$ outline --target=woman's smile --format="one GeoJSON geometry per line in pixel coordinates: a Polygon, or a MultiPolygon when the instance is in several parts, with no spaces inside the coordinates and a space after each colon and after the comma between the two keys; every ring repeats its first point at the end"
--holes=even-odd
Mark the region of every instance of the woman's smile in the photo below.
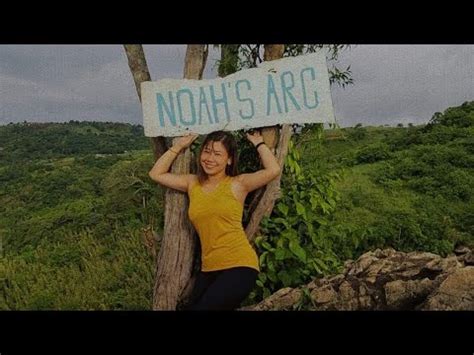
{"type": "Polygon", "coordinates": [[[215,168],[215,165],[207,164],[209,163],[204,163],[205,167],[209,169],[213,168],[214,166],[215,168]]]}

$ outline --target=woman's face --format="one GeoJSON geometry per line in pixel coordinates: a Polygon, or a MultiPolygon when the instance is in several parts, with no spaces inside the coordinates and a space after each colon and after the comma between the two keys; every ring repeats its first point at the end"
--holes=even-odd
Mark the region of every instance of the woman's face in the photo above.
{"type": "Polygon", "coordinates": [[[219,173],[223,170],[225,171],[226,166],[232,162],[224,146],[220,141],[214,142],[211,141],[206,145],[202,151],[200,161],[202,167],[206,174],[213,175],[219,173]]]}

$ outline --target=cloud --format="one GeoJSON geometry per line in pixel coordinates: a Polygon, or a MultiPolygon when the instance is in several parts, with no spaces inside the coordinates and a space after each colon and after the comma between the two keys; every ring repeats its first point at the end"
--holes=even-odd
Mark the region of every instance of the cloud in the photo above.
{"type": "MultiPolygon", "coordinates": [[[[44,68],[41,75],[25,69],[29,61],[24,61],[25,51],[14,48],[13,52],[16,56],[10,53],[11,60],[19,59],[19,67],[15,71],[12,64],[2,66],[0,74],[0,122],[23,121],[45,121],[90,120],[137,121],[140,116],[139,101],[124,51],[117,48],[91,46],[83,49],[88,55],[75,48],[63,48],[59,51],[60,55],[54,61],[49,57],[36,58],[35,66],[44,68]],[[72,63],[66,58],[71,58],[71,51],[80,56],[82,61],[78,61],[76,56],[72,63]],[[100,55],[101,51],[105,53],[102,63],[100,55]],[[24,79],[29,75],[35,79],[24,79]],[[115,53],[111,53],[110,49],[115,49],[115,53]],[[44,72],[49,73],[45,78],[44,72]]],[[[44,54],[44,49],[40,47],[39,52],[44,54]]]]}
{"type": "MultiPolygon", "coordinates": [[[[143,46],[152,81],[166,78],[177,79],[183,78],[184,66],[186,50],[186,45],[145,45],[143,46]]],[[[213,45],[209,45],[209,52],[205,69],[203,75],[203,79],[212,79],[217,76],[215,67],[216,61],[219,57],[219,50],[214,49],[213,45]]]]}
{"type": "Polygon", "coordinates": [[[361,45],[342,55],[341,62],[343,68],[350,63],[355,85],[347,87],[344,91],[337,87],[332,89],[336,114],[342,126],[354,125],[359,122],[367,124],[394,124],[398,122],[426,123],[436,111],[444,111],[447,107],[459,105],[468,100],[474,100],[474,46],[462,46],[454,45],[450,46],[414,45],[383,45],[365,46],[361,45]]]}
{"type": "MultiPolygon", "coordinates": [[[[8,46],[0,46],[0,123],[23,121],[55,121],[82,120],[112,121],[142,123],[141,107],[123,46],[118,45],[84,46],[71,45],[65,46],[8,46]]],[[[152,80],[164,78],[182,78],[186,45],[145,45],[144,50],[152,80]]],[[[204,78],[215,78],[215,72],[209,64],[214,64],[217,53],[210,45],[210,53],[204,74],[204,78]]]]}
{"type": "MultiPolygon", "coordinates": [[[[55,121],[82,120],[111,121],[142,123],[141,108],[123,46],[117,45],[17,46],[3,44],[0,48],[0,123],[23,121],[55,121]]],[[[344,89],[333,85],[332,91],[336,115],[341,126],[349,126],[358,123],[380,125],[412,122],[417,123],[427,122],[434,113],[469,100],[474,100],[474,45],[359,45],[340,54],[339,64],[341,68],[351,67],[355,84],[344,89]]],[[[186,45],[143,45],[152,80],[167,78],[182,79],[186,45]]],[[[204,74],[204,79],[212,79],[216,77],[215,63],[220,53],[210,45],[210,51],[204,74]]]]}

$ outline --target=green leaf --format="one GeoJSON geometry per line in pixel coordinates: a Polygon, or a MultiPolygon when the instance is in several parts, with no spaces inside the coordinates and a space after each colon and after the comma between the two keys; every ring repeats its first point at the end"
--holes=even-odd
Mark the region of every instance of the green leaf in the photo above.
{"type": "Polygon", "coordinates": [[[294,229],[290,228],[282,232],[281,237],[290,240],[294,240],[298,238],[296,231],[294,229]]]}
{"type": "Polygon", "coordinates": [[[288,206],[285,205],[281,203],[278,204],[278,209],[283,215],[287,216],[288,214],[289,209],[288,206]]]}
{"type": "Polygon", "coordinates": [[[272,247],[268,242],[264,241],[263,243],[262,241],[262,247],[268,250],[271,250],[272,248],[272,247]]]}
{"type": "Polygon", "coordinates": [[[278,217],[274,219],[275,224],[276,223],[280,223],[284,225],[285,227],[289,228],[288,222],[284,219],[280,217],[278,217]]]}
{"type": "Polygon", "coordinates": [[[267,278],[265,273],[259,273],[258,277],[261,282],[264,283],[266,282],[267,278]]]}
{"type": "Polygon", "coordinates": [[[277,249],[275,253],[275,259],[278,260],[284,260],[285,256],[285,252],[284,249],[277,249]]]}
{"type": "Polygon", "coordinates": [[[284,244],[285,240],[284,238],[279,238],[277,241],[277,248],[284,248],[284,244]]]}
{"type": "Polygon", "coordinates": [[[319,267],[324,270],[328,270],[328,266],[323,261],[318,258],[314,258],[316,259],[313,259],[316,264],[318,264],[319,267]]]}
{"type": "Polygon", "coordinates": [[[278,278],[276,277],[276,273],[271,271],[266,273],[268,274],[267,275],[268,279],[274,283],[278,282],[278,278]]]}
{"type": "Polygon", "coordinates": [[[320,224],[323,225],[327,225],[328,223],[325,219],[318,216],[315,216],[314,219],[316,221],[320,224]]]}
{"type": "Polygon", "coordinates": [[[317,272],[320,274],[324,274],[323,273],[322,271],[314,261],[313,259],[311,263],[313,267],[316,271],[317,272]]]}
{"type": "Polygon", "coordinates": [[[328,213],[331,209],[331,206],[324,201],[320,201],[322,209],[323,209],[324,213],[328,213]]]}
{"type": "Polygon", "coordinates": [[[296,210],[298,215],[305,215],[305,210],[306,212],[304,205],[303,206],[300,202],[296,201],[295,200],[296,210]]]}
{"type": "Polygon", "coordinates": [[[330,198],[326,199],[328,200],[330,206],[333,207],[336,205],[336,201],[334,199],[330,198]]]}
{"type": "Polygon", "coordinates": [[[268,262],[268,269],[273,272],[275,272],[275,268],[273,263],[270,259],[268,262]]]}
{"type": "Polygon", "coordinates": [[[310,198],[310,200],[311,206],[313,210],[317,208],[319,200],[317,199],[319,198],[314,195],[313,194],[310,198]]]}
{"type": "Polygon", "coordinates": [[[287,287],[291,285],[292,284],[292,280],[290,275],[289,275],[287,271],[283,270],[278,273],[278,277],[282,282],[284,287],[287,287]]]}
{"type": "Polygon", "coordinates": [[[295,165],[295,173],[298,175],[302,174],[301,173],[301,168],[297,165],[295,165]]]}
{"type": "Polygon", "coordinates": [[[300,246],[298,242],[294,240],[290,240],[289,244],[289,248],[293,254],[297,256],[299,260],[305,263],[306,263],[306,253],[304,249],[300,246]]]}

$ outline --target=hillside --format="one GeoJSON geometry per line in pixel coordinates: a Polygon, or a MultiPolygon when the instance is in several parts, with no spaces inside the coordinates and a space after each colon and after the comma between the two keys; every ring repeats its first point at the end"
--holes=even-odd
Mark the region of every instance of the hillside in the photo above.
{"type": "Polygon", "coordinates": [[[438,113],[430,125],[389,128],[385,127],[364,127],[348,128],[326,133],[329,138],[318,149],[306,143],[302,144],[303,167],[310,169],[318,165],[320,172],[341,169],[344,178],[336,184],[342,197],[327,227],[335,239],[342,243],[342,235],[338,237],[338,231],[344,235],[345,244],[350,238],[355,241],[339,251],[347,258],[355,258],[369,248],[389,246],[402,251],[422,250],[446,255],[458,245],[474,245],[474,147],[474,102],[448,109],[444,114],[438,113]]]}
{"type": "Polygon", "coordinates": [[[153,275],[153,255],[143,242],[142,226],[160,224],[161,201],[151,197],[158,195],[159,187],[148,180],[147,172],[152,162],[149,142],[143,135],[143,127],[114,123],[70,122],[63,124],[12,124],[0,127],[0,231],[3,255],[1,262],[4,273],[1,287],[4,297],[0,297],[0,309],[149,309],[151,305],[151,291],[153,275]]]}

